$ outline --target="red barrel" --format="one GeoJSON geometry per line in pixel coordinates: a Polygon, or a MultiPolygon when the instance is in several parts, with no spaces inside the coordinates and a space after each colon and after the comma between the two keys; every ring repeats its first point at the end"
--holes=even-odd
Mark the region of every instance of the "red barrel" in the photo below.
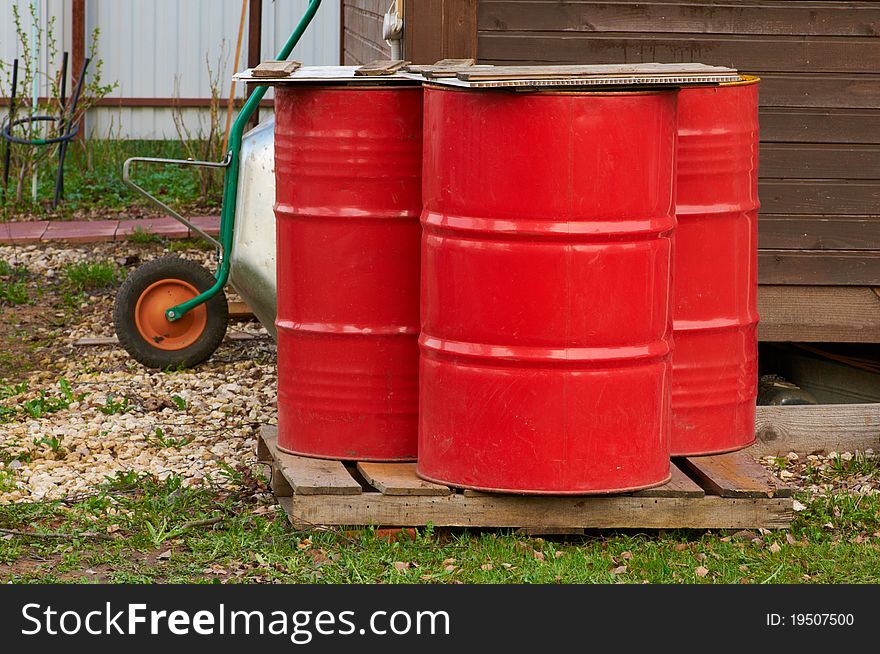
{"type": "Polygon", "coordinates": [[[419,87],[280,87],[276,89],[275,113],[277,252],[278,410],[279,448],[287,452],[325,458],[368,460],[415,460],[417,450],[419,293],[422,125],[422,93],[419,87]]]}
{"type": "Polygon", "coordinates": [[[755,405],[757,389],[757,260],[758,80],[753,78],[737,83],[713,87],[684,88],[680,91],[677,190],[677,227],[674,263],[674,341],[672,397],[673,423],[670,452],[678,456],[723,453],[743,448],[754,442],[755,405]]]}
{"type": "Polygon", "coordinates": [[[671,239],[675,223],[673,194],[677,99],[674,92],[595,93],[463,91],[427,87],[425,93],[425,153],[423,194],[421,384],[418,475],[426,479],[466,488],[527,494],[575,494],[619,492],[661,484],[669,478],[669,386],[671,335],[671,239]]]}

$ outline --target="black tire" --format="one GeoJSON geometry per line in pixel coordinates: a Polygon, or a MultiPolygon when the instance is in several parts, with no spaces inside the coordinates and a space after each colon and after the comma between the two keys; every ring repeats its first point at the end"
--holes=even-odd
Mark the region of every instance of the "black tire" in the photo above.
{"type": "Polygon", "coordinates": [[[213,275],[199,264],[182,258],[170,256],[151,261],[139,267],[129,275],[117,293],[114,308],[114,323],[117,336],[123,348],[137,361],[148,368],[161,369],[195,366],[209,359],[219,346],[226,333],[228,321],[228,306],[225,294],[222,290],[205,304],[207,315],[206,325],[198,339],[186,348],[174,351],[157,348],[140,333],[135,320],[135,311],[139,298],[150,285],[165,279],[176,279],[189,283],[201,292],[208,290],[216,281],[213,275]]]}

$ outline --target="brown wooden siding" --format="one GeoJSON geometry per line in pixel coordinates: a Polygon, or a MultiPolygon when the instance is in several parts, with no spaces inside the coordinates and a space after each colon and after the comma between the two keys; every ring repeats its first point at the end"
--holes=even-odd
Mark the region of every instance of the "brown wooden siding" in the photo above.
{"type": "Polygon", "coordinates": [[[479,0],[477,14],[477,53],[481,63],[559,63],[672,62],[693,61],[730,66],[761,76],[761,167],[760,278],[763,283],[787,284],[880,285],[880,242],[880,2],[820,2],[772,0],[729,0],[626,2],[479,0]]]}
{"type": "Polygon", "coordinates": [[[364,64],[377,59],[386,59],[390,57],[391,51],[390,46],[383,40],[383,17],[391,3],[387,0],[342,0],[342,57],[343,65],[357,65],[364,64]]]}

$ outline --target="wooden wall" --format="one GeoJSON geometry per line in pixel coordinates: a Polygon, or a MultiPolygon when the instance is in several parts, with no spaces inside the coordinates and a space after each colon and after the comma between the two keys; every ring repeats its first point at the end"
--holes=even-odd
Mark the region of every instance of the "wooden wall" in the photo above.
{"type": "Polygon", "coordinates": [[[383,40],[383,17],[391,3],[389,0],[341,0],[342,8],[342,19],[341,58],[343,65],[358,65],[379,59],[388,59],[391,54],[391,47],[383,40]]]}
{"type": "Polygon", "coordinates": [[[725,0],[632,2],[479,0],[477,10],[477,52],[480,63],[561,63],[672,62],[694,61],[729,66],[761,76],[761,164],[760,281],[765,284],[839,285],[880,285],[880,2],[793,1],[779,0],[725,0]]]}

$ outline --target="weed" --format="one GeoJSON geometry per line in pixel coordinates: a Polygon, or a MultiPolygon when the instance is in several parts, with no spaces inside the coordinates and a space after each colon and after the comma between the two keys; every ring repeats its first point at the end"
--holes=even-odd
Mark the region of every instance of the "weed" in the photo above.
{"type": "Polygon", "coordinates": [[[26,382],[13,385],[5,384],[0,384],[0,400],[10,398],[23,393],[27,391],[28,386],[26,382]]]}
{"type": "Polygon", "coordinates": [[[17,487],[13,470],[0,469],[0,492],[6,493],[15,490],[17,487]]]}
{"type": "Polygon", "coordinates": [[[144,245],[162,243],[162,238],[153,232],[145,230],[139,227],[135,227],[135,228],[128,238],[130,243],[140,245],[144,245]]]}
{"type": "Polygon", "coordinates": [[[10,306],[16,306],[26,304],[30,302],[30,298],[27,289],[27,284],[23,281],[4,281],[0,280],[0,303],[6,304],[10,306]]]}
{"type": "Polygon", "coordinates": [[[118,269],[114,264],[107,262],[82,262],[68,265],[64,268],[64,274],[67,281],[73,288],[79,291],[103,289],[115,285],[119,277],[118,269]]]}
{"type": "Polygon", "coordinates": [[[195,440],[195,436],[175,437],[167,436],[162,428],[156,427],[152,436],[147,436],[145,440],[150,445],[163,449],[170,448],[177,449],[181,449],[191,443],[195,440]]]}
{"type": "Polygon", "coordinates": [[[48,396],[45,391],[40,391],[39,397],[21,402],[21,410],[29,417],[35,419],[39,419],[45,415],[63,410],[68,409],[73,402],[82,400],[86,395],[82,394],[75,396],[69,383],[66,379],[59,380],[60,395],[56,396],[48,396]]]}
{"type": "Polygon", "coordinates": [[[119,400],[111,393],[106,396],[104,405],[99,405],[98,407],[101,412],[107,415],[124,414],[128,412],[130,408],[130,402],[127,397],[123,397],[119,400]]]}
{"type": "Polygon", "coordinates": [[[187,410],[187,404],[186,400],[178,395],[173,395],[171,398],[172,402],[174,403],[178,410],[183,411],[187,410]]]}
{"type": "Polygon", "coordinates": [[[63,454],[65,451],[62,445],[63,436],[51,436],[47,437],[45,436],[38,438],[33,438],[33,444],[38,448],[44,445],[48,447],[55,455],[63,454]]]}
{"type": "Polygon", "coordinates": [[[216,250],[216,246],[212,243],[202,238],[195,238],[193,239],[186,239],[173,241],[168,244],[168,250],[173,253],[183,252],[190,250],[212,251],[216,250]]]}
{"type": "Polygon", "coordinates": [[[70,291],[66,289],[62,291],[61,297],[64,307],[69,310],[75,310],[79,308],[85,299],[85,295],[81,292],[70,291]]]}
{"type": "Polygon", "coordinates": [[[173,530],[168,530],[167,520],[162,520],[160,525],[157,527],[152,523],[154,522],[146,521],[145,525],[149,535],[152,546],[156,549],[160,548],[165,541],[174,536],[173,530]]]}
{"type": "Polygon", "coordinates": [[[28,272],[27,268],[10,264],[5,260],[0,259],[0,278],[7,277],[20,279],[28,276],[28,272]]]}

